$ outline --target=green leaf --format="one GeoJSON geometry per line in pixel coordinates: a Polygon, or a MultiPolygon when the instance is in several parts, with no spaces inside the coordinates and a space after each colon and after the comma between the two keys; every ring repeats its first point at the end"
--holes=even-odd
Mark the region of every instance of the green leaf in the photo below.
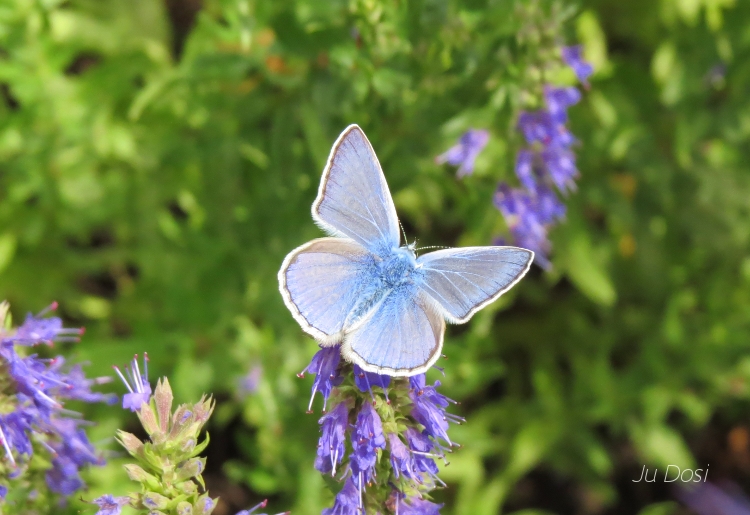
{"type": "Polygon", "coordinates": [[[0,274],[8,267],[12,261],[16,251],[17,243],[16,237],[13,233],[7,232],[0,236],[0,274]]]}
{"type": "Polygon", "coordinates": [[[568,276],[580,291],[593,301],[604,306],[610,306],[615,303],[617,295],[614,287],[607,273],[604,261],[592,246],[586,234],[578,232],[570,243],[567,249],[568,254],[565,258],[565,265],[568,276]]]}

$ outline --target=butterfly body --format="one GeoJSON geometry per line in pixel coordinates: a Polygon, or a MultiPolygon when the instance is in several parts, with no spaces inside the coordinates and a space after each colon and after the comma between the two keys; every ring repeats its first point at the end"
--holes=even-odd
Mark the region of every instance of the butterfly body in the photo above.
{"type": "Polygon", "coordinates": [[[373,149],[360,128],[353,124],[345,130],[334,145],[313,208],[313,220],[333,237],[319,238],[297,248],[287,255],[279,273],[280,290],[286,304],[303,329],[324,345],[342,344],[342,356],[367,371],[398,376],[409,376],[424,372],[440,356],[446,322],[465,323],[477,311],[497,298],[515,284],[527,271],[533,258],[532,251],[513,247],[474,247],[442,250],[417,256],[413,244],[401,246],[398,222],[391,196],[373,149]]]}

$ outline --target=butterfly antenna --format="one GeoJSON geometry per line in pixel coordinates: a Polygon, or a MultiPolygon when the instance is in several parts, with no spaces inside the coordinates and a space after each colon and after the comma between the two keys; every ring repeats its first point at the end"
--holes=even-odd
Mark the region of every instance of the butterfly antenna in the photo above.
{"type": "Polygon", "coordinates": [[[428,246],[426,247],[416,248],[415,251],[418,251],[430,249],[448,249],[453,247],[437,246],[428,246]]]}
{"type": "Polygon", "coordinates": [[[404,239],[404,243],[406,244],[407,240],[406,234],[402,224],[399,219],[399,224],[401,228],[404,239]]]}

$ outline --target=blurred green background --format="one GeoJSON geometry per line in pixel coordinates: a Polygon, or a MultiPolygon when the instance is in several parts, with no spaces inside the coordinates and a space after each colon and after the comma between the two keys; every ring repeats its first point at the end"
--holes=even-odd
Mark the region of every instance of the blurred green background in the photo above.
{"type": "MultiPolygon", "coordinates": [[[[72,359],[90,362],[88,373],[110,375],[112,366],[148,350],[153,376],[168,375],[179,401],[194,400],[207,391],[220,401],[212,423],[206,478],[211,492],[225,501],[214,513],[226,515],[268,497],[274,512],[291,509],[295,515],[317,514],[333,500],[313,465],[319,414],[305,415],[312,378],[297,378],[317,348],[292,319],[278,294],[276,273],[287,251],[321,234],[310,219],[310,208],[331,143],[348,123],[361,124],[379,155],[407,235],[425,245],[482,245],[508,230],[491,200],[498,180],[514,181],[513,164],[520,139],[513,128],[531,69],[517,35],[533,16],[555,18],[560,44],[583,43],[596,72],[581,104],[571,109],[571,129],[578,138],[579,188],[567,197],[568,220],[553,231],[552,271],[533,270],[516,288],[464,326],[449,327],[445,349],[443,393],[462,402],[452,410],[468,419],[451,433],[463,446],[440,475],[450,487],[436,493],[447,514],[682,514],[670,485],[635,483],[643,466],[711,467],[709,480],[729,479],[750,488],[750,256],[750,2],[742,0],[589,0],[564,2],[495,0],[6,0],[0,3],[0,296],[10,301],[16,318],[58,300],[67,323],[88,328],[82,343],[61,348],[72,359]],[[457,181],[453,170],[432,161],[470,127],[490,129],[492,137],[472,176],[457,181]],[[242,397],[236,392],[239,378],[257,365],[263,369],[256,393],[242,397]]],[[[135,428],[132,414],[101,405],[88,411],[93,439],[111,450],[116,427],[135,428]]],[[[122,495],[131,487],[115,454],[108,467],[90,472],[88,500],[104,492],[122,495]]],[[[93,507],[78,503],[73,509],[93,513],[93,507]]]]}

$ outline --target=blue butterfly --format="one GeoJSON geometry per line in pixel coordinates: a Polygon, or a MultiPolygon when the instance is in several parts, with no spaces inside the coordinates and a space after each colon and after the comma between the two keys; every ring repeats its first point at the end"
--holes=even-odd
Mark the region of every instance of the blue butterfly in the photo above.
{"type": "Polygon", "coordinates": [[[507,291],[525,275],[532,262],[534,253],[523,248],[494,246],[447,249],[416,256],[414,245],[401,246],[398,220],[394,204],[375,152],[362,130],[356,125],[349,125],[334,144],[322,177],[317,198],[312,206],[312,218],[330,236],[313,240],[295,249],[286,256],[278,275],[281,293],[286,305],[302,328],[324,346],[340,344],[343,357],[368,372],[398,376],[417,375],[431,367],[441,354],[446,322],[465,323],[478,311],[507,291]]]}

